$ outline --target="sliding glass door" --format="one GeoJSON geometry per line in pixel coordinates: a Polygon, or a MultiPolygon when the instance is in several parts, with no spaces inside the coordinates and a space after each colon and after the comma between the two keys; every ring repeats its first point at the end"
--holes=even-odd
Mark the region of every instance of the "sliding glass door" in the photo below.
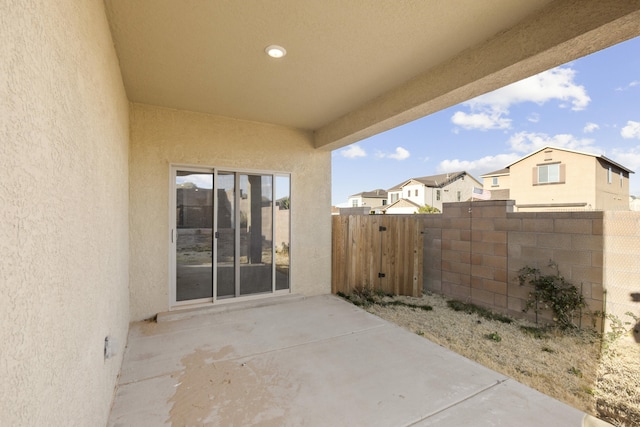
{"type": "Polygon", "coordinates": [[[222,299],[289,290],[290,208],[290,177],[283,174],[204,170],[196,168],[173,168],[175,213],[172,234],[174,282],[172,286],[173,304],[214,301],[222,299]]]}
{"type": "Polygon", "coordinates": [[[178,171],[175,175],[175,228],[172,236],[175,242],[175,297],[177,302],[210,298],[212,297],[213,211],[213,172],[178,171]]]}

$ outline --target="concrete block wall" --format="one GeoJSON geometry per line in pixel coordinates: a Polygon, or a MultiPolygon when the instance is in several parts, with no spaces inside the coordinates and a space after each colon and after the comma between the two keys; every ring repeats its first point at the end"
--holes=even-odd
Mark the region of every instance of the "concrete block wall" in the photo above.
{"type": "MultiPolygon", "coordinates": [[[[603,311],[603,286],[604,282],[603,269],[603,212],[537,212],[533,213],[510,213],[505,217],[510,222],[508,236],[508,312],[517,313],[524,309],[531,288],[527,286],[520,286],[517,275],[520,269],[526,266],[539,268],[544,274],[554,274],[558,272],[582,292],[590,309],[596,311],[603,311]],[[551,262],[557,263],[557,268],[549,266],[551,262]]],[[[551,317],[551,313],[547,312],[543,317],[548,321],[551,317]]],[[[528,317],[534,317],[532,311],[528,317]]]]}
{"type": "MultiPolygon", "coordinates": [[[[490,308],[496,311],[521,316],[531,289],[518,283],[518,271],[525,266],[537,267],[547,274],[551,272],[547,267],[551,260],[558,264],[560,273],[569,281],[582,290],[591,310],[603,310],[603,212],[559,212],[513,213],[514,201],[481,201],[444,204],[442,215],[431,215],[424,219],[424,289],[490,308]]],[[[552,321],[551,313],[541,313],[543,320],[552,321]]],[[[534,318],[534,313],[530,312],[527,317],[534,318]]]]}
{"type": "MultiPolygon", "coordinates": [[[[624,211],[605,212],[603,229],[604,263],[604,278],[606,286],[606,296],[605,296],[607,312],[616,316],[624,321],[633,321],[624,313],[631,312],[640,317],[640,212],[624,211]]],[[[636,340],[640,341],[640,334],[636,334],[636,340]]],[[[640,323],[636,328],[640,331],[640,323]]]]}

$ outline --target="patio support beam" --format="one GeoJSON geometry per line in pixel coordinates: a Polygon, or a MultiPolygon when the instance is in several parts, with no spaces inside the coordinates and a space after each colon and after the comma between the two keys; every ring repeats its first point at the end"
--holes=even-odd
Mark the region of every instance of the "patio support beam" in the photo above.
{"type": "Polygon", "coordinates": [[[314,135],[316,148],[330,150],[337,149],[465,101],[469,99],[562,64],[640,35],[640,0],[558,0],[551,3],[537,14],[523,21],[517,25],[461,53],[445,63],[417,76],[403,85],[371,101],[359,108],[316,130],[314,135]]]}

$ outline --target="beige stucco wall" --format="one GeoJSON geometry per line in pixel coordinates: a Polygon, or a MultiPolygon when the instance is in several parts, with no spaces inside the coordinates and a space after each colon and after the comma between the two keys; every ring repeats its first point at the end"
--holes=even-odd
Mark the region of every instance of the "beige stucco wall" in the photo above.
{"type": "Polygon", "coordinates": [[[510,183],[511,187],[510,198],[516,201],[517,211],[568,210],[591,210],[596,209],[595,186],[594,157],[558,150],[552,150],[551,154],[542,151],[524,159],[510,167],[510,183]],[[540,164],[549,164],[559,162],[566,165],[566,179],[564,184],[533,185],[533,168],[540,164]],[[536,207],[529,209],[521,207],[521,205],[534,204],[543,204],[569,203],[586,203],[586,207],[574,208],[567,207],[553,208],[544,208],[536,207]]]}
{"type": "Polygon", "coordinates": [[[129,319],[128,288],[128,106],[102,2],[66,0],[46,1],[24,0],[0,3],[0,194],[0,426],[102,426],[106,424],[125,345],[129,319]],[[118,340],[117,357],[104,360],[104,339],[108,334],[118,340]]]}
{"type": "Polygon", "coordinates": [[[331,152],[313,149],[311,133],[283,127],[190,112],[133,104],[131,110],[130,191],[131,319],[143,319],[169,309],[169,247],[170,164],[176,164],[257,170],[271,170],[291,173],[291,199],[292,221],[291,244],[291,276],[292,292],[308,295],[329,293],[331,289],[331,242],[330,189],[331,152]]]}
{"type": "Polygon", "coordinates": [[[511,180],[510,175],[498,175],[496,176],[491,176],[483,177],[483,188],[487,190],[493,191],[502,190],[507,190],[511,188],[511,180]],[[493,185],[493,179],[494,177],[498,178],[498,185],[496,186],[493,185]]]}
{"type": "Polygon", "coordinates": [[[629,199],[629,174],[623,171],[622,183],[620,177],[621,169],[615,166],[598,159],[594,159],[594,164],[596,179],[596,206],[601,210],[630,210],[629,199]],[[612,170],[611,183],[609,183],[608,176],[609,166],[612,170]]]}

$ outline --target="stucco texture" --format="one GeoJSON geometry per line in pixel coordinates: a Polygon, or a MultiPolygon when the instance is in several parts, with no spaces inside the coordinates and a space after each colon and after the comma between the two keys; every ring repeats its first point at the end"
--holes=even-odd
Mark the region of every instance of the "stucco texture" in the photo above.
{"type": "Polygon", "coordinates": [[[128,287],[128,105],[102,2],[66,0],[7,0],[0,3],[0,198],[0,426],[93,426],[106,425],[127,334],[129,317],[128,287]],[[116,357],[104,360],[104,339],[108,334],[119,342],[116,357]]]}
{"type": "Polygon", "coordinates": [[[331,224],[330,219],[331,153],[313,148],[311,133],[285,127],[137,104],[131,105],[130,193],[130,254],[131,314],[132,320],[144,319],[169,309],[169,261],[170,239],[169,209],[170,203],[170,164],[284,172],[291,173],[291,210],[292,214],[291,249],[291,292],[309,295],[329,293],[331,289],[331,224]]]}

